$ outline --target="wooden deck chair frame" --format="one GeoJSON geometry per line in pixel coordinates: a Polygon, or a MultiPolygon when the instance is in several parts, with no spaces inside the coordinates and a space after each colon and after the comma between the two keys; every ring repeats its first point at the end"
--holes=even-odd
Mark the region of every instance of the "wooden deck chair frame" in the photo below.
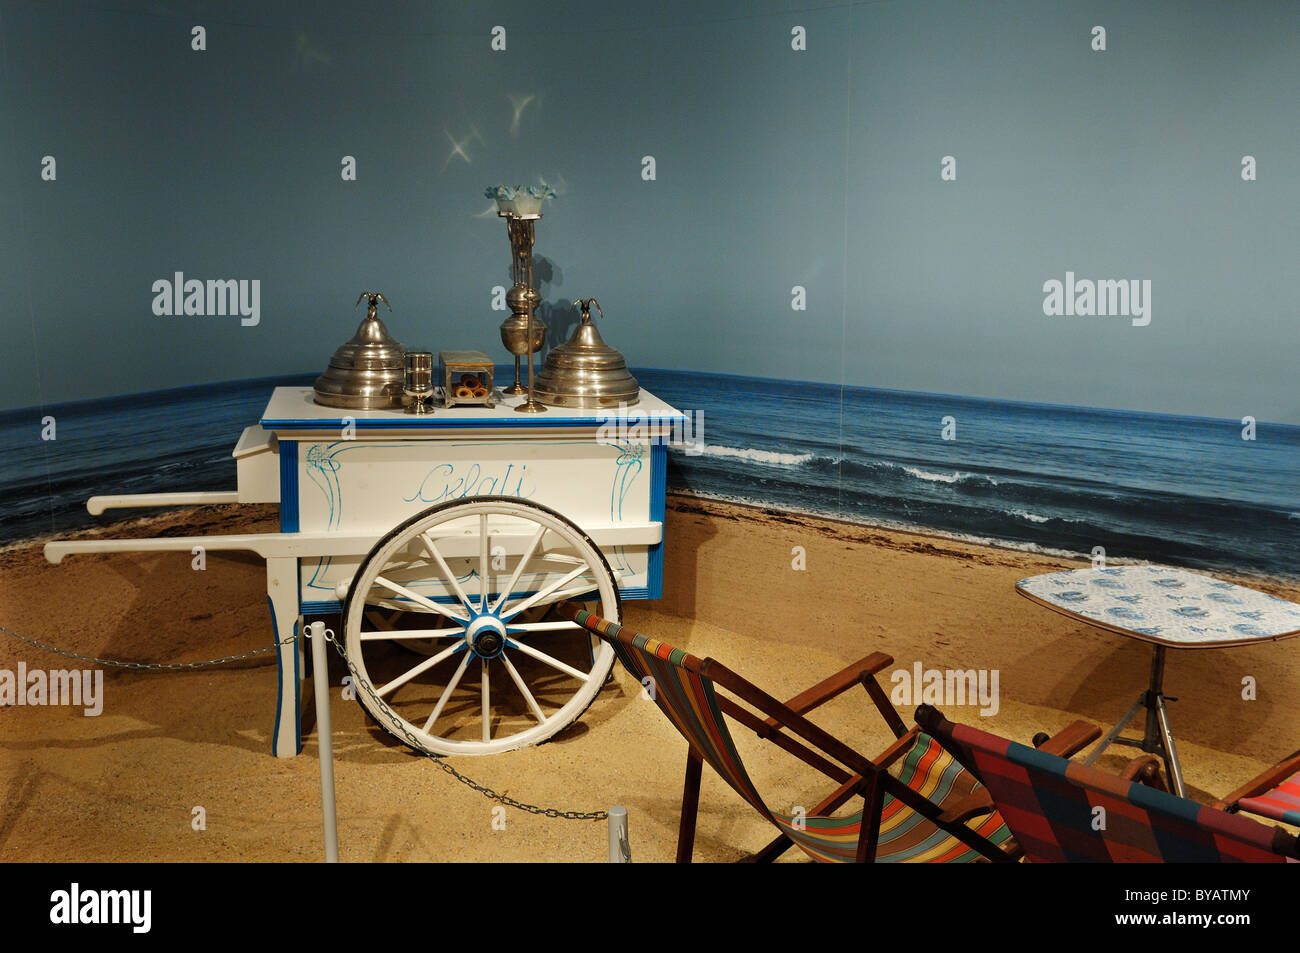
{"type": "MultiPolygon", "coordinates": [[[[993,812],[992,801],[981,788],[946,811],[890,774],[888,768],[911,750],[921,730],[905,726],[875,676],[893,664],[892,656],[873,652],[783,703],[712,658],[700,659],[682,651],[677,664],[735,696],[758,713],[715,691],[720,711],[834,781],[839,786],[808,812],[809,816],[829,815],[857,796],[863,798],[863,816],[855,857],[858,862],[874,861],[886,793],[993,862],[1009,862],[1018,859],[1018,849],[1005,850],[966,826],[966,820],[993,812]],[[874,760],[866,757],[803,717],[808,713],[855,686],[862,686],[897,739],[874,760]]],[[[683,792],[676,860],[688,864],[692,859],[703,757],[689,746],[683,792]]],[[[592,615],[571,602],[557,607],[558,615],[582,625],[609,643],[633,653],[639,651],[632,643],[637,634],[592,615]]],[[[1094,740],[1101,733],[1088,734],[1089,725],[1079,722],[1050,742],[1051,750],[1068,756],[1094,740]]],[[[770,862],[794,844],[784,833],[746,860],[770,862]]]]}
{"type": "Polygon", "coordinates": [[[1265,812],[1251,809],[1252,805],[1242,805],[1241,801],[1247,801],[1269,794],[1300,771],[1300,749],[1293,754],[1262,773],[1224,798],[1214,802],[1213,807],[1231,813],[1248,813],[1274,820],[1280,820],[1284,823],[1295,823],[1286,817],[1278,817],[1273,811],[1265,812]]]}
{"type": "MultiPolygon", "coordinates": [[[[1300,840],[1280,827],[1263,825],[1252,819],[1232,817],[1226,805],[1267,792],[1300,768],[1300,751],[1224,799],[1208,807],[1170,793],[1161,778],[1158,759],[1148,754],[1133,759],[1117,778],[1090,766],[1072,765],[1065,776],[1052,775],[1060,783],[1089,789],[1107,798],[1124,800],[1142,810],[1160,811],[1169,827],[1162,827],[1163,839],[1174,845],[1179,830],[1195,833],[1200,851],[1218,853],[1218,859],[1282,862],[1300,861],[1300,840]],[[1138,804],[1138,785],[1154,788],[1158,792],[1138,804]],[[1125,794],[1122,782],[1130,782],[1125,794]]],[[[915,718],[920,726],[978,779],[981,773],[965,743],[954,736],[957,726],[931,705],[923,704],[916,709],[915,718]]],[[[1110,853],[1110,858],[1131,861],[1135,850],[1147,850],[1117,839],[1121,854],[1110,853]]],[[[1049,835],[1055,838],[1057,830],[1078,829],[1077,818],[1058,828],[1049,812],[1039,815],[1050,825],[1049,835]]],[[[1023,813],[1031,812],[1027,800],[1017,797],[1006,805],[1009,812],[1015,805],[1023,813]]],[[[1143,862],[1168,859],[1162,849],[1159,855],[1141,857],[1143,862]]],[[[1007,743],[1007,739],[985,733],[990,742],[1007,743]]],[[[1027,766],[1023,759],[1011,762],[1024,773],[1027,766]]],[[[1012,775],[1007,775],[1012,784],[1024,783],[1012,775]]],[[[1151,842],[1159,846],[1160,837],[1153,837],[1151,842]]],[[[1077,840],[1072,849],[1082,853],[1077,840]]],[[[1050,841],[1054,848],[1061,842],[1050,841]]],[[[1059,795],[1049,803],[1059,802],[1059,795]]]]}

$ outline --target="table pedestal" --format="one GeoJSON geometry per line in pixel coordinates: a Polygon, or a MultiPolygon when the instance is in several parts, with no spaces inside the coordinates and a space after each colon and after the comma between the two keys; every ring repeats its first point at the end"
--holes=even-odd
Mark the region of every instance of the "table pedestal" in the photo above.
{"type": "Polygon", "coordinates": [[[1155,645],[1149,687],[1137,699],[1125,715],[1103,738],[1084,760],[1083,764],[1092,765],[1111,743],[1137,747],[1146,752],[1162,756],[1173,793],[1180,797],[1186,797],[1181,768],[1169,722],[1165,696],[1162,691],[1165,660],[1165,646],[1155,645]],[[1145,706],[1146,722],[1143,736],[1140,740],[1120,737],[1121,733],[1145,706]]]}

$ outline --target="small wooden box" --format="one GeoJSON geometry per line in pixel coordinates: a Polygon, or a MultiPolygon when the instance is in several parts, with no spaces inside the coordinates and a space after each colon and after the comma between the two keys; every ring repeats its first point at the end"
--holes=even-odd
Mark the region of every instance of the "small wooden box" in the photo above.
{"type": "Polygon", "coordinates": [[[439,351],[439,369],[438,376],[443,392],[443,406],[448,408],[458,405],[477,405],[491,407],[495,406],[494,379],[494,363],[486,353],[478,350],[439,351]]]}

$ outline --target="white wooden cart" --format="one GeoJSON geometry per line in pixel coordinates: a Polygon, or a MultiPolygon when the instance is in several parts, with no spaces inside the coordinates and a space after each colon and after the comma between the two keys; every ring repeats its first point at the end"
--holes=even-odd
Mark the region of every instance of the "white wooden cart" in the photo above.
{"type": "MultiPolygon", "coordinates": [[[[344,411],[315,404],[311,388],[275,388],[259,424],[245,429],[235,449],[237,490],[94,497],[86,504],[93,515],[110,508],[221,503],[279,503],[281,532],[218,536],[50,541],[44,551],[53,564],[74,553],[246,550],[265,558],[272,625],[278,642],[301,633],[304,616],[341,613],[347,654],[391,711],[358,697],[382,726],[443,754],[489,754],[540,742],[579,718],[601,688],[613,662],[612,650],[569,622],[544,619],[546,607],[566,598],[595,602],[602,617],[619,620],[621,599],[658,598],[662,593],[667,438],[685,416],[645,390],[624,418],[608,411],[553,408],[537,416],[514,413],[518,397],[506,397],[493,408],[455,407],[422,417],[394,410],[344,411]]],[[[305,673],[302,639],[279,646],[274,753],[289,758],[301,751],[301,683],[305,673]]]]}

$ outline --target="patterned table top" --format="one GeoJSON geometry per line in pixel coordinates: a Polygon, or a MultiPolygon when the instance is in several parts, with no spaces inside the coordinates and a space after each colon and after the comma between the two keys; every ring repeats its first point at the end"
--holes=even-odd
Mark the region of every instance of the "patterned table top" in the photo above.
{"type": "Polygon", "coordinates": [[[1039,575],[1020,580],[1016,588],[1021,595],[1083,622],[1146,641],[1181,648],[1207,647],[1253,643],[1300,635],[1300,605],[1248,588],[1179,569],[1154,566],[1127,566],[1103,569],[1081,569],[1039,575]]]}

